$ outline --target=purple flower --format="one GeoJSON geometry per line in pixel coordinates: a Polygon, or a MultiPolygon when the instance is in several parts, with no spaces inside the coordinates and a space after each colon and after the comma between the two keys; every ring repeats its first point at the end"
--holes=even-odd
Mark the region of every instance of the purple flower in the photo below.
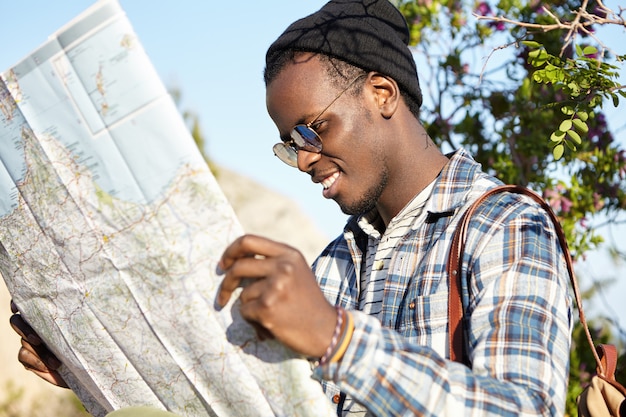
{"type": "Polygon", "coordinates": [[[497,31],[503,31],[505,30],[505,26],[504,22],[499,21],[497,22],[490,22],[489,25],[490,27],[495,29],[497,31]]]}
{"type": "Polygon", "coordinates": [[[476,13],[482,16],[486,16],[491,15],[493,14],[491,8],[488,3],[484,2],[482,2],[478,4],[476,11],[476,13]]]}

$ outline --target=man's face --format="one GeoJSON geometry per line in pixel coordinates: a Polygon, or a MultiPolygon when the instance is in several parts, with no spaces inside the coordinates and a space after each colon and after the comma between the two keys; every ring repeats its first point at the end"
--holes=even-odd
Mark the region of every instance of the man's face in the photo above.
{"type": "MultiPolygon", "coordinates": [[[[322,139],[322,152],[317,153],[300,150],[298,154],[298,169],[309,174],[314,182],[321,183],[323,196],[336,201],[345,214],[360,214],[371,210],[376,204],[387,185],[388,174],[383,137],[375,118],[380,116],[375,110],[375,99],[367,87],[358,96],[353,95],[363,82],[367,83],[368,78],[363,77],[324,112],[312,126],[322,139]]],[[[288,139],[294,125],[310,123],[342,90],[331,84],[324,68],[316,57],[308,57],[286,67],[268,87],[266,96],[268,111],[275,123],[282,139],[288,139]]]]}

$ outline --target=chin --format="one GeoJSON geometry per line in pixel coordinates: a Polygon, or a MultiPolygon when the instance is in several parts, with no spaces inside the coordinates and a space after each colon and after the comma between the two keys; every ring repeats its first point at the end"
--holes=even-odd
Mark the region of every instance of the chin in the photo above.
{"type": "Polygon", "coordinates": [[[342,202],[336,201],[340,208],[343,213],[347,215],[361,215],[370,212],[375,206],[375,202],[369,201],[360,201],[354,202],[350,204],[342,202]]]}

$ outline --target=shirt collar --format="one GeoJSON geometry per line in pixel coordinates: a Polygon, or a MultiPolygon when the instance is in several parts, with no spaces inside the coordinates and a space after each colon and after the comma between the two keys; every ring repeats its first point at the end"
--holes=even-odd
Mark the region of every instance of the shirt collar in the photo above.
{"type": "Polygon", "coordinates": [[[447,155],[449,161],[444,167],[440,175],[436,184],[431,197],[427,203],[425,209],[429,215],[426,221],[430,223],[442,217],[448,217],[454,214],[460,207],[464,206],[470,197],[470,193],[480,180],[490,177],[481,170],[481,165],[475,161],[465,149],[461,148],[456,151],[447,155]]]}

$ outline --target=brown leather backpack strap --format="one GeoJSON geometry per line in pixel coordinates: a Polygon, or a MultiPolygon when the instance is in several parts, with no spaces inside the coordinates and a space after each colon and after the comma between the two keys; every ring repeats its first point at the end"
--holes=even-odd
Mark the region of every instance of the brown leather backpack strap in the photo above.
{"type": "Polygon", "coordinates": [[[462,323],[463,312],[461,286],[461,272],[462,258],[470,219],[477,207],[488,197],[501,192],[511,192],[526,195],[539,204],[548,214],[553,224],[564,255],[579,314],[579,318],[584,330],[590,347],[595,358],[598,374],[606,376],[606,367],[601,361],[597,352],[586,321],[582,305],[582,301],[573,269],[573,263],[562,227],[549,204],[540,196],[534,192],[524,187],[513,185],[503,185],[489,190],[476,200],[464,214],[455,232],[450,249],[447,269],[449,280],[449,343],[450,359],[459,362],[468,363],[467,358],[464,352],[466,344],[464,340],[464,333],[462,323]]]}
{"type": "Polygon", "coordinates": [[[461,276],[460,270],[462,253],[458,253],[459,249],[459,243],[458,241],[460,233],[455,233],[453,239],[447,266],[447,271],[449,283],[448,312],[449,355],[451,360],[467,364],[467,359],[464,354],[465,352],[464,344],[463,327],[461,324],[463,313],[461,286],[460,280],[461,276]]]}
{"type": "MultiPolygon", "coordinates": [[[[615,379],[615,373],[617,366],[617,358],[618,356],[616,347],[613,345],[599,344],[597,348],[601,363],[604,369],[604,376],[608,379],[615,379]]],[[[600,370],[596,371],[601,374],[600,370]]]]}
{"type": "Polygon", "coordinates": [[[462,324],[462,320],[464,313],[462,302],[461,267],[467,232],[470,220],[477,207],[485,200],[492,195],[509,190],[511,186],[504,185],[494,188],[486,192],[477,199],[467,210],[463,215],[454,233],[448,259],[447,270],[449,282],[448,312],[449,330],[449,354],[451,360],[469,365],[468,358],[465,351],[464,330],[462,324]]]}
{"type": "MultiPolygon", "coordinates": [[[[604,344],[597,345],[597,348],[599,357],[604,368],[604,374],[602,374],[600,368],[596,369],[598,377],[610,384],[615,389],[625,397],[626,397],[626,388],[616,380],[615,375],[617,367],[618,352],[614,345],[604,344]]],[[[624,411],[621,411],[620,416],[626,416],[626,400],[623,400],[621,407],[624,411]]]]}

